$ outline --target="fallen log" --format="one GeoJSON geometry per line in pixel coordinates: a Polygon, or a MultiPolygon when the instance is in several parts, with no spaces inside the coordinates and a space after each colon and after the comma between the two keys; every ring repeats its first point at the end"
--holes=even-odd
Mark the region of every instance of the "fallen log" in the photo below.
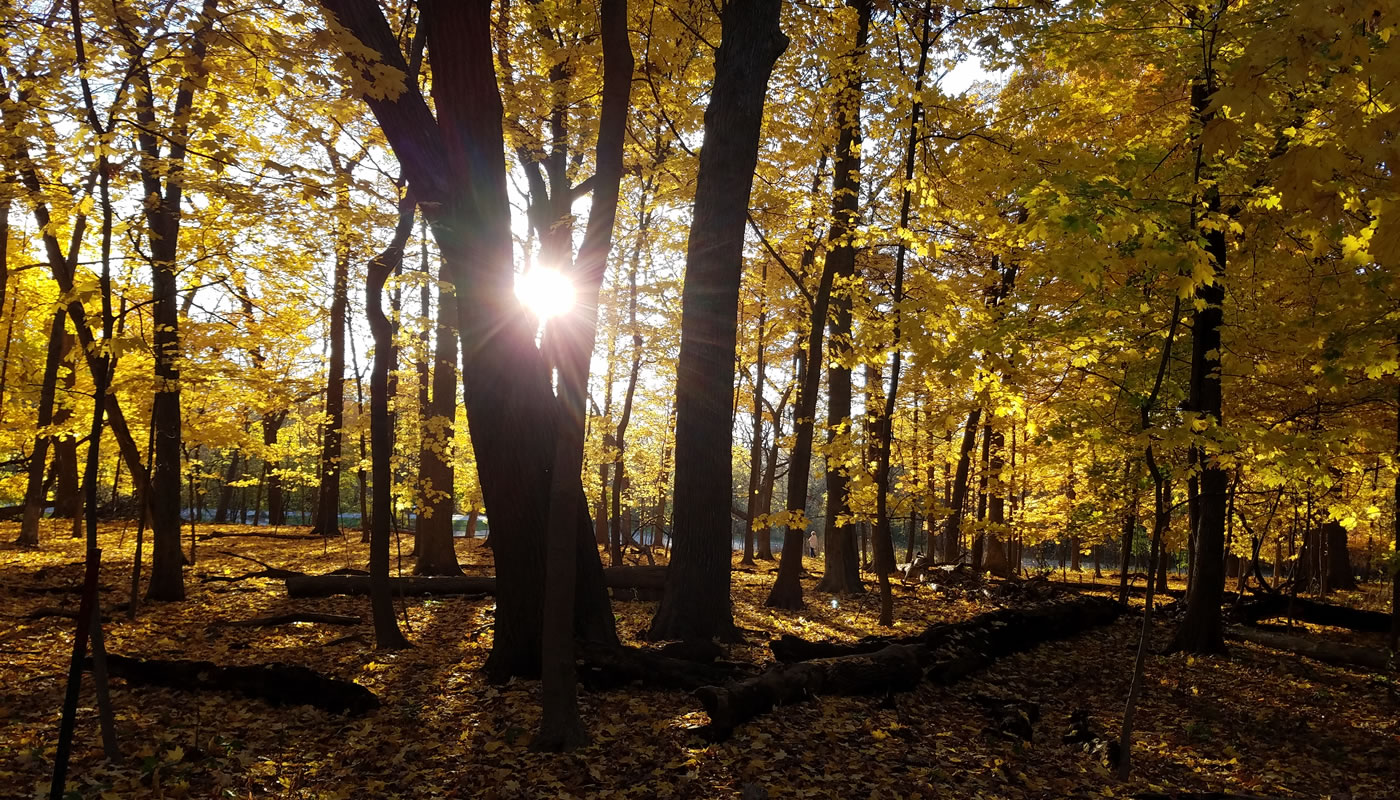
{"type": "Polygon", "coordinates": [[[223,538],[257,538],[279,540],[300,541],[323,540],[327,538],[319,534],[305,534],[251,531],[221,531],[215,530],[197,536],[198,541],[206,541],[223,538]]]}
{"type": "MultiPolygon", "coordinates": [[[[1031,637],[1044,636],[1033,643],[1067,637],[1093,626],[1110,622],[1124,609],[1111,598],[1088,595],[1072,595],[1042,601],[1018,608],[997,609],[961,623],[941,623],[933,625],[916,635],[905,637],[865,637],[854,642],[811,641],[787,634],[770,643],[770,649],[779,661],[788,662],[871,653],[893,644],[934,648],[944,647],[974,631],[1009,628],[1031,637]]],[[[998,656],[1007,654],[1006,643],[997,641],[998,656]]]]}
{"type": "MultiPolygon", "coordinates": [[[[495,593],[496,585],[494,576],[414,576],[389,578],[391,591],[394,595],[416,596],[423,595],[490,595],[495,593]]],[[[289,596],[295,598],[309,598],[339,595],[369,595],[369,577],[361,575],[332,575],[297,575],[286,577],[285,582],[289,596]]],[[[615,590],[634,590],[640,594],[651,591],[660,592],[664,586],[665,566],[606,567],[604,574],[606,585],[615,590]]]]}
{"type": "Polygon", "coordinates": [[[1235,621],[1247,624],[1253,624],[1265,619],[1282,616],[1290,616],[1294,619],[1315,624],[1339,627],[1359,632],[1385,633],[1390,630],[1392,616],[1381,612],[1360,610],[1304,598],[1276,594],[1256,597],[1248,602],[1240,604],[1231,615],[1235,621]]]}
{"type": "Polygon", "coordinates": [[[293,612],[282,614],[236,621],[222,621],[215,624],[227,626],[242,627],[269,627],[287,624],[300,623],[310,623],[336,625],[352,625],[361,624],[363,620],[358,616],[313,612],[293,612]]]}
{"type": "Polygon", "coordinates": [[[933,625],[915,637],[896,639],[872,637],[853,643],[811,642],[789,635],[769,645],[782,663],[749,680],[699,688],[694,692],[712,719],[700,732],[715,741],[727,738],[736,726],[779,705],[797,702],[818,694],[850,695],[912,690],[922,677],[945,685],[956,681],[1006,655],[1029,650],[1045,642],[1064,639],[1116,619],[1125,608],[1109,597],[1078,595],[1053,599],[1016,609],[1002,608],[959,623],[933,625]],[[817,657],[812,654],[829,652],[837,655],[817,657]]]}
{"type": "MultiPolygon", "coordinates": [[[[391,593],[397,596],[448,595],[484,595],[495,594],[495,577],[465,576],[416,576],[412,577],[394,577],[389,579],[391,593]]],[[[289,598],[313,598],[340,595],[354,595],[367,596],[370,592],[370,580],[368,576],[350,575],[308,575],[287,577],[285,583],[289,598]]]]}
{"type": "Polygon", "coordinates": [[[668,656],[654,649],[623,646],[606,646],[593,643],[579,642],[577,646],[578,676],[581,683],[590,690],[602,690],[634,685],[650,688],[692,690],[742,677],[746,666],[729,662],[702,663],[668,656]]]}
{"type": "Polygon", "coordinates": [[[916,646],[888,645],[875,653],[819,659],[775,666],[756,677],[722,686],[703,686],[694,691],[711,720],[700,732],[705,737],[714,740],[726,739],[737,726],[781,705],[786,705],[823,695],[882,695],[911,690],[918,684],[923,675],[916,646]]]}
{"type": "Polygon", "coordinates": [[[1236,625],[1227,627],[1225,635],[1229,638],[1245,641],[1336,665],[1364,668],[1377,671],[1390,671],[1393,667],[1390,656],[1386,651],[1329,641],[1308,636],[1293,635],[1261,630],[1244,626],[1236,625]]]}
{"type": "Polygon", "coordinates": [[[379,707],[379,698],[366,687],[349,681],[328,677],[302,666],[276,663],[223,667],[207,661],[148,659],[109,654],[106,661],[109,675],[122,678],[135,685],[149,685],[188,691],[226,691],[265,701],[273,705],[309,705],[325,711],[358,715],[379,707]]]}

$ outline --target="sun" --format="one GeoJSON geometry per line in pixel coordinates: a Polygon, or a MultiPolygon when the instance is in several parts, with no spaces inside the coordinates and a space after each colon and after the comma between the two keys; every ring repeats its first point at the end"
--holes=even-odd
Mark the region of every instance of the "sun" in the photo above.
{"type": "Polygon", "coordinates": [[[527,272],[516,274],[514,291],[518,299],[526,309],[542,321],[564,314],[573,306],[575,295],[574,288],[570,279],[557,270],[552,268],[536,267],[527,272]]]}

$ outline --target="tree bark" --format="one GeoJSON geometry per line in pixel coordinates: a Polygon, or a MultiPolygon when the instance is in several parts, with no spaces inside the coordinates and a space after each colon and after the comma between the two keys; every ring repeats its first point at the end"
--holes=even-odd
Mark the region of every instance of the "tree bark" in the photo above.
{"type": "Polygon", "coordinates": [[[966,504],[972,450],[975,446],[978,425],[981,415],[981,408],[977,407],[970,411],[965,425],[953,482],[949,516],[944,524],[942,561],[949,563],[955,563],[960,559],[963,510],[966,504]]]}
{"type": "Polygon", "coordinates": [[[842,465],[844,457],[832,447],[845,437],[853,447],[851,411],[852,377],[849,354],[852,348],[852,296],[855,272],[855,239],[860,221],[860,147],[861,141],[860,108],[863,97],[862,68],[872,9],[870,0],[846,0],[858,13],[854,43],[835,72],[839,85],[837,105],[838,139],[834,169],[832,215],[827,263],[833,266],[832,312],[829,317],[827,365],[828,389],[827,403],[828,453],[826,461],[827,502],[824,524],[825,555],[823,576],[817,587],[818,591],[846,594],[864,593],[854,523],[839,523],[839,517],[850,517],[849,478],[842,465]]]}
{"type": "Polygon", "coordinates": [[[755,537],[754,522],[758,504],[761,478],[763,448],[763,394],[766,381],[765,364],[765,329],[767,322],[767,262],[763,261],[759,297],[760,308],[756,323],[756,348],[748,484],[746,496],[747,516],[745,523],[744,548],[741,563],[747,565],[755,565],[754,553],[755,537]]]}
{"type": "MultiPolygon", "coordinates": [[[[492,680],[539,674],[543,617],[543,569],[557,409],[548,369],[514,295],[509,205],[505,167],[501,99],[492,56],[490,8],[485,3],[434,4],[423,22],[433,77],[435,117],[415,84],[406,81],[396,96],[364,96],[424,208],[457,294],[465,401],[484,499],[492,524],[492,544],[503,587],[497,598],[495,633],[486,669],[492,680]]],[[[602,570],[586,511],[578,518],[579,553],[574,632],[586,639],[616,642],[615,624],[602,580],[602,570]]],[[[408,66],[376,0],[322,0],[322,5],[381,62],[408,75],[408,66]]]]}
{"type": "Polygon", "coordinates": [[[456,555],[453,530],[454,494],[454,469],[451,458],[456,408],[456,372],[457,352],[455,332],[449,323],[456,317],[456,300],[449,290],[440,289],[438,296],[438,316],[436,324],[430,399],[423,412],[419,467],[419,485],[423,512],[418,517],[415,540],[417,555],[414,571],[415,575],[461,575],[456,555]]]}
{"type": "Polygon", "coordinates": [[[398,222],[390,246],[370,262],[367,269],[365,305],[375,348],[371,375],[370,426],[371,430],[372,516],[369,567],[369,580],[376,649],[385,650],[401,649],[410,646],[399,630],[390,592],[389,575],[392,511],[392,434],[389,410],[389,373],[392,356],[392,329],[382,305],[383,286],[393,269],[402,259],[404,245],[412,229],[416,204],[411,191],[400,201],[398,222]]]}
{"type": "Polygon", "coordinates": [[[344,418],[345,332],[347,322],[348,282],[350,256],[349,227],[351,166],[344,165],[335,150],[327,148],[335,172],[337,201],[336,244],[329,326],[329,354],[326,389],[326,419],[322,441],[316,509],[311,531],[331,538],[340,535],[340,489],[344,418]]]}
{"type": "Polygon", "coordinates": [[[54,312],[51,323],[40,393],[37,423],[38,430],[28,465],[27,482],[20,528],[17,544],[34,548],[39,545],[38,524],[44,510],[46,488],[44,482],[48,454],[53,438],[50,428],[53,421],[58,369],[60,365],[64,332],[64,311],[54,312]]]}
{"type": "Polygon", "coordinates": [[[722,10],[722,43],[716,53],[715,77],[706,114],[704,146],[701,151],[682,302],[681,345],[677,375],[676,472],[672,555],[666,592],[647,635],[653,639],[702,639],[735,636],[730,595],[731,551],[729,513],[732,503],[731,421],[738,300],[743,261],[742,252],[749,197],[757,162],[760,131],[767,85],[774,64],[789,42],[779,27],[781,4],[778,0],[733,0],[722,10]]]}

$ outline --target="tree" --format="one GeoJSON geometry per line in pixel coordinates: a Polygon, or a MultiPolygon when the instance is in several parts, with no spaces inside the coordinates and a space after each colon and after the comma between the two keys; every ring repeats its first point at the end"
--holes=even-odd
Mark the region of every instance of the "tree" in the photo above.
{"type": "MultiPolygon", "coordinates": [[[[322,6],[331,13],[339,48],[356,67],[344,78],[364,96],[397,157],[430,225],[457,296],[457,327],[462,349],[464,393],[472,442],[492,532],[499,586],[493,647],[486,671],[494,679],[538,674],[543,617],[542,574],[558,411],[547,368],[513,293],[511,245],[500,98],[491,51],[491,11],[486,3],[434,4],[421,22],[432,75],[435,116],[416,87],[404,78],[412,74],[380,7],[374,0],[323,0],[322,6]]],[[[615,630],[585,509],[579,515],[580,553],[574,631],[584,639],[615,641],[615,630]]]]}
{"type": "Polygon", "coordinates": [[[345,163],[332,146],[325,148],[334,172],[336,204],[336,237],[329,328],[329,355],[325,397],[326,420],[321,451],[316,511],[312,524],[312,531],[329,537],[340,535],[340,495],[341,461],[344,417],[345,336],[347,313],[350,251],[348,210],[354,162],[345,163]]]}
{"type": "Polygon", "coordinates": [[[768,78],[789,41],[779,28],[780,3],[775,0],[731,0],[721,13],[722,41],[715,58],[715,77],[706,117],[686,263],[677,383],[676,432],[675,542],[663,598],[648,632],[649,639],[705,639],[734,636],[729,594],[731,562],[730,523],[732,467],[730,448],[738,299],[747,208],[755,169],[768,78]]]}

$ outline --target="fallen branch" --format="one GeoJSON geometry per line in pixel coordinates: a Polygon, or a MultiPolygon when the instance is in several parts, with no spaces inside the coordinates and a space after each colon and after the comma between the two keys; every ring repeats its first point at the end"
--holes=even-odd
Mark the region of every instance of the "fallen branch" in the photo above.
{"type": "Polygon", "coordinates": [[[110,675],[122,678],[133,684],[157,686],[187,691],[228,691],[276,705],[308,705],[331,712],[357,715],[379,707],[379,698],[364,686],[348,681],[328,677],[302,666],[273,663],[257,665],[222,667],[207,661],[147,659],[108,654],[107,667],[110,675]]]}
{"type": "Polygon", "coordinates": [[[1277,633],[1237,625],[1226,628],[1226,637],[1273,648],[1327,663],[1353,667],[1361,667],[1377,671],[1387,671],[1393,668],[1389,654],[1381,650],[1329,641],[1312,637],[1277,633]]]}
{"type": "Polygon", "coordinates": [[[303,572],[278,568],[255,558],[227,551],[217,551],[223,555],[251,562],[262,567],[262,570],[250,572],[237,576],[219,576],[205,575],[202,580],[206,582],[236,582],[252,578],[262,578],[280,580],[285,580],[289,578],[306,576],[303,572]]]}

